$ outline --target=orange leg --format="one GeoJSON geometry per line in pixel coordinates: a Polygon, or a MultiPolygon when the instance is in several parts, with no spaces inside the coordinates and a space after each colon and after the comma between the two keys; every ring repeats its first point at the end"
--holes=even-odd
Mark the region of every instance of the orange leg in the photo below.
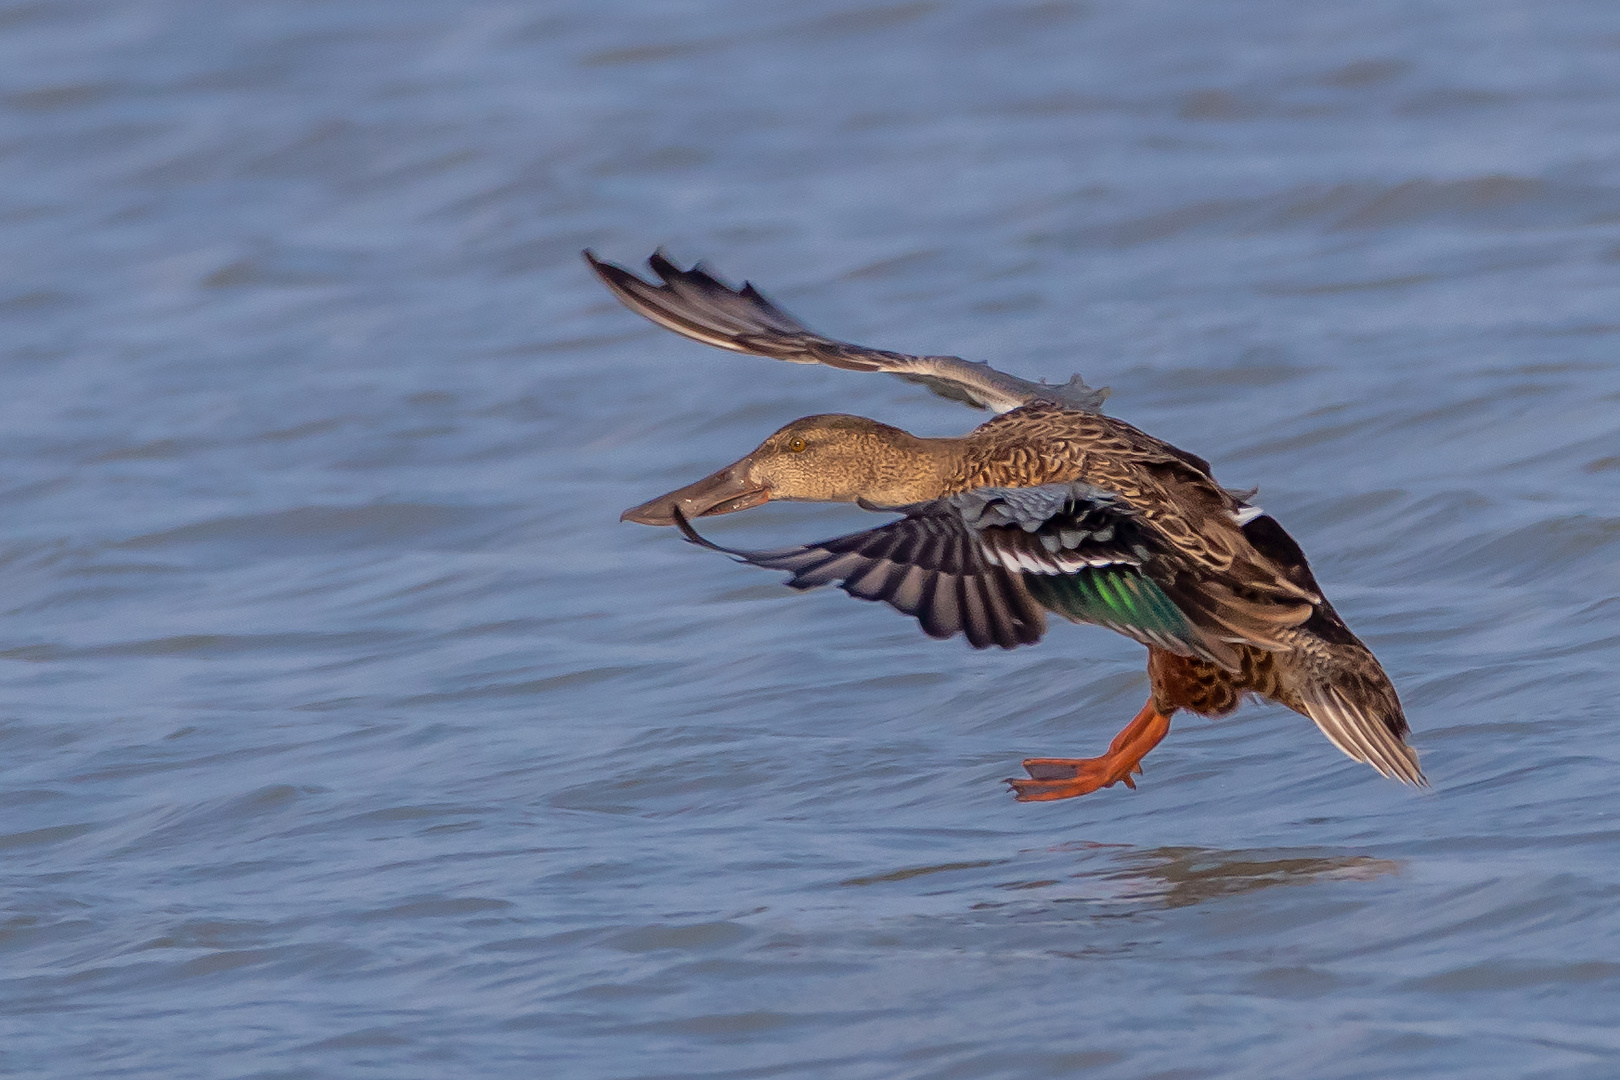
{"type": "Polygon", "coordinates": [[[1141,772],[1140,760],[1168,734],[1170,719],[1159,712],[1151,697],[1138,715],[1115,737],[1105,755],[1093,758],[1029,758],[1022,763],[1032,779],[1010,779],[1006,781],[1016,793],[1018,801],[1047,801],[1075,797],[1121,782],[1134,789],[1136,785],[1131,777],[1141,772]]]}

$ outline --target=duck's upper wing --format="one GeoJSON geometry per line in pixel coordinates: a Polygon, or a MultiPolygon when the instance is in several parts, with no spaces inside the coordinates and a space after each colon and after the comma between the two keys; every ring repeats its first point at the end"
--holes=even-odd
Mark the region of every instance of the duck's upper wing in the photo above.
{"type": "Polygon", "coordinates": [[[886,372],[923,385],[941,396],[1000,413],[1042,400],[1086,412],[1099,412],[1109,390],[1089,388],[1078,374],[1062,386],[1030,382],[955,356],[919,356],[869,348],[824,337],[802,325],[746,282],[740,289],[730,287],[699,265],[683,272],[659,250],[647,262],[662,283],[652,284],[586,250],[583,256],[614,295],[630,309],[688,338],[729,350],[801,363],[819,363],[846,370],[886,372]]]}

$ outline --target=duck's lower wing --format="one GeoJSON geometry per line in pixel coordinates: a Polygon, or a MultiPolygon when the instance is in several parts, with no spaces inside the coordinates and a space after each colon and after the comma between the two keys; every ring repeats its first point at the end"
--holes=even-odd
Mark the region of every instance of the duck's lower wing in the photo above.
{"type": "Polygon", "coordinates": [[[880,527],[816,543],[765,551],[736,550],[720,546],[698,534],[678,507],[672,509],[675,522],[689,541],[760,567],[791,572],[787,585],[803,590],[833,583],[855,598],[883,602],[913,617],[931,637],[946,638],[962,633],[976,649],[996,645],[1008,649],[1039,641],[1045,630],[1045,614],[1023,585],[1020,574],[987,561],[960,520],[948,514],[919,512],[880,527]]]}
{"type": "Polygon", "coordinates": [[[746,282],[740,289],[728,286],[699,265],[683,272],[658,250],[647,261],[660,284],[647,282],[618,265],[600,260],[589,249],[582,253],[595,272],[620,301],[635,312],[688,338],[732,351],[803,363],[817,363],[846,370],[884,372],[921,384],[941,396],[1000,413],[1043,400],[1085,412],[1099,412],[1109,390],[1089,388],[1078,374],[1062,385],[1029,382],[978,363],[951,356],[918,356],[870,348],[828,338],[805,327],[746,282]]]}
{"type": "Polygon", "coordinates": [[[1238,661],[1230,646],[1195,622],[1143,567],[1151,555],[1141,548],[1142,530],[1118,498],[1080,482],[1017,489],[985,488],[897,509],[906,516],[872,529],[811,544],[766,551],[729,550],[701,537],[676,507],[675,522],[690,541],[761,567],[791,572],[787,585],[803,590],[833,583],[857,598],[884,602],[917,619],[927,634],[945,639],[961,632],[974,647],[1012,647],[1037,641],[1045,631],[1044,609],[1072,620],[1102,625],[1149,645],[1234,666],[1238,661]]]}

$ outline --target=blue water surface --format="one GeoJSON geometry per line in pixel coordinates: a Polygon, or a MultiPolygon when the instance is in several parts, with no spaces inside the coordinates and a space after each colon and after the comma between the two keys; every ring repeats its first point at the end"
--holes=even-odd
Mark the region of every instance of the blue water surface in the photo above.
{"type": "MultiPolygon", "coordinates": [[[[0,1073],[31,1077],[749,1080],[1604,1078],[1620,1069],[1620,8],[1609,2],[892,3],[0,0],[0,1073]],[[727,354],[682,341],[619,308],[577,258],[585,245],[628,263],[660,245],[759,284],[817,329],[878,346],[987,359],[1020,374],[1112,386],[1109,411],[1207,458],[1287,525],[1400,688],[1434,789],[1418,794],[1345,759],[1295,713],[1256,705],[1220,722],[1182,716],[1135,790],[1019,806],[999,784],[1027,754],[1096,754],[1146,696],[1141,647],[1100,630],[1059,625],[1037,649],[978,653],[832,590],[798,596],[765,574],[617,519],[620,509],[713,471],[798,415],[843,410],[943,436],[984,419],[902,382],[727,354]]],[[[871,519],[849,507],[776,505],[712,522],[716,539],[767,547],[821,538],[871,519]]]]}

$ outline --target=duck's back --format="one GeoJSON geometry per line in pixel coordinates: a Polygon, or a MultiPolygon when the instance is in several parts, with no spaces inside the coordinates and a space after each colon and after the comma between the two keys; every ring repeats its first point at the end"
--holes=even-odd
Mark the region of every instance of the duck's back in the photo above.
{"type": "Polygon", "coordinates": [[[1081,481],[1117,495],[1159,532],[1193,573],[1214,578],[1229,578],[1247,588],[1294,604],[1315,592],[1294,587],[1245,537],[1239,522],[1257,512],[1214,480],[1207,461],[1156,438],[1121,420],[1038,402],[998,416],[967,435],[958,471],[947,482],[947,495],[983,487],[1021,487],[1081,481]]]}
{"type": "Polygon", "coordinates": [[[950,483],[956,491],[989,486],[1025,486],[1081,480],[1114,490],[1109,481],[1136,486],[1136,474],[1157,464],[1172,463],[1212,484],[1208,463],[1121,420],[1041,402],[1024,406],[996,416],[966,436],[964,461],[950,483]]]}

